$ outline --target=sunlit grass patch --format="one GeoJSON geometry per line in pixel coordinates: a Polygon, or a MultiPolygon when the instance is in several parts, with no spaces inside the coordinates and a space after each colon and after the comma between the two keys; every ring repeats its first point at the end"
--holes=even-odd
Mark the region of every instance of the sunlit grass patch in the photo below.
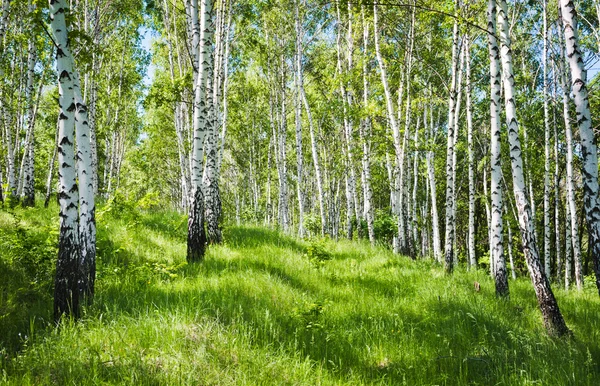
{"type": "MultiPolygon", "coordinates": [[[[223,245],[210,247],[202,264],[188,264],[185,259],[185,219],[173,213],[106,213],[99,223],[98,277],[95,304],[85,310],[83,320],[54,328],[47,319],[51,305],[49,286],[27,292],[41,300],[27,314],[5,306],[4,319],[20,323],[0,324],[1,330],[15,336],[10,346],[3,342],[0,367],[6,384],[195,384],[244,385],[277,384],[409,384],[510,384],[595,385],[600,373],[600,302],[592,285],[581,292],[555,289],[561,309],[576,337],[559,341],[546,336],[530,281],[526,276],[510,283],[511,296],[508,300],[497,299],[487,271],[467,271],[460,266],[453,275],[446,275],[441,266],[429,260],[413,260],[361,241],[319,239],[300,240],[271,229],[247,226],[225,228],[223,245]]],[[[55,223],[51,211],[38,208],[30,212],[14,210],[22,229],[17,232],[12,215],[0,211],[1,237],[40,248],[48,239],[39,237],[55,223]]],[[[14,254],[27,248],[21,244],[0,262],[18,274],[5,276],[5,287],[13,305],[27,299],[15,294],[34,276],[13,263],[22,261],[14,254]]]]}

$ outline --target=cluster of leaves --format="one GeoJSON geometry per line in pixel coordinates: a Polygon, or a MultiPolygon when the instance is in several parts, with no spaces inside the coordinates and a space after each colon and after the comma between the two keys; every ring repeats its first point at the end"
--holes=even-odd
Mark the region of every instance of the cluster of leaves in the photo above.
{"type": "Polygon", "coordinates": [[[326,248],[325,244],[323,240],[312,240],[306,249],[305,257],[309,259],[312,264],[317,267],[322,267],[326,261],[332,260],[332,255],[326,248]]]}

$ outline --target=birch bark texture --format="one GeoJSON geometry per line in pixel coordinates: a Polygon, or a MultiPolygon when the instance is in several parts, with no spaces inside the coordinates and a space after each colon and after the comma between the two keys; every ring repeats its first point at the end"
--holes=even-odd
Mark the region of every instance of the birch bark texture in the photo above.
{"type": "Polygon", "coordinates": [[[491,222],[490,226],[491,244],[490,248],[491,254],[490,258],[493,266],[492,275],[495,280],[496,296],[509,296],[508,280],[503,247],[503,224],[502,220],[503,204],[501,153],[501,129],[500,116],[502,80],[500,62],[500,52],[497,40],[497,13],[495,0],[488,0],[488,46],[490,61],[490,80],[491,84],[490,95],[490,132],[491,194],[491,222]]]}
{"type": "Polygon", "coordinates": [[[76,108],[74,90],[75,79],[72,55],[68,39],[68,31],[65,18],[68,10],[66,0],[49,0],[50,10],[51,27],[56,45],[57,53],[56,57],[58,78],[59,100],[59,107],[58,162],[59,188],[58,193],[60,210],[59,214],[60,222],[58,253],[54,286],[54,318],[57,323],[63,315],[69,315],[77,318],[79,314],[79,272],[80,252],[78,232],[78,191],[76,177],[74,142],[75,112],[76,108]]]}
{"type": "Polygon", "coordinates": [[[501,44],[501,55],[506,119],[508,128],[508,135],[515,202],[518,212],[518,216],[523,249],[540,309],[543,317],[545,327],[550,335],[561,336],[571,334],[563,318],[547,277],[544,273],[540,260],[534,233],[534,227],[530,205],[527,198],[523,168],[523,163],[514,95],[514,82],[512,56],[506,0],[500,0],[497,6],[499,40],[501,44]]]}
{"type": "Polygon", "coordinates": [[[577,25],[577,14],[573,0],[559,0],[560,13],[563,21],[563,31],[565,39],[566,53],[571,73],[572,89],[576,110],[576,119],[579,130],[582,156],[582,170],[584,190],[584,205],[590,238],[590,243],[597,287],[600,295],[600,200],[598,196],[598,163],[596,138],[592,128],[590,107],[587,86],[587,75],[579,45],[577,25]]]}
{"type": "Polygon", "coordinates": [[[209,91],[207,85],[212,64],[211,48],[214,26],[212,19],[213,13],[213,5],[212,0],[201,0],[200,10],[198,13],[198,0],[192,0],[192,5],[192,44],[196,43],[196,35],[198,35],[198,45],[196,49],[192,48],[197,58],[197,73],[195,87],[193,114],[193,144],[191,174],[192,192],[188,222],[187,253],[187,261],[192,262],[203,260],[206,247],[206,232],[204,226],[204,198],[203,185],[204,143],[207,134],[210,109],[209,102],[209,91]]]}
{"type": "Polygon", "coordinates": [[[445,233],[445,254],[444,265],[446,273],[452,273],[454,266],[454,246],[455,224],[454,210],[455,206],[455,193],[454,189],[455,185],[454,177],[455,153],[455,120],[457,100],[457,78],[459,54],[459,46],[458,37],[459,31],[457,14],[459,5],[457,0],[455,2],[455,21],[453,29],[451,76],[450,94],[448,102],[448,122],[446,172],[446,204],[445,233]]]}

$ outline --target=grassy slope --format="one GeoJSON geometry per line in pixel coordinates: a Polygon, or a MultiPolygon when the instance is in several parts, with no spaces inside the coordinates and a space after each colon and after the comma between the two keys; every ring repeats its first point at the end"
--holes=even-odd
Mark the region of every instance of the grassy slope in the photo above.
{"type": "Polygon", "coordinates": [[[526,277],[511,283],[511,301],[499,301],[494,297],[493,284],[484,272],[459,272],[446,277],[441,268],[427,261],[415,262],[363,243],[324,241],[312,254],[318,257],[323,250],[330,254],[331,260],[309,259],[305,254],[311,244],[258,227],[232,227],[225,230],[225,245],[211,248],[203,264],[190,266],[185,263],[185,218],[169,213],[137,214],[125,207],[109,206],[99,212],[99,261],[96,300],[82,321],[53,329],[49,324],[51,304],[51,284],[57,208],[0,212],[0,284],[2,290],[0,308],[0,384],[219,384],[409,384],[493,384],[596,385],[600,372],[600,301],[590,286],[582,293],[557,291],[559,302],[576,339],[562,341],[546,338],[530,283],[526,277]],[[481,292],[473,291],[473,281],[481,282],[481,292]]]}

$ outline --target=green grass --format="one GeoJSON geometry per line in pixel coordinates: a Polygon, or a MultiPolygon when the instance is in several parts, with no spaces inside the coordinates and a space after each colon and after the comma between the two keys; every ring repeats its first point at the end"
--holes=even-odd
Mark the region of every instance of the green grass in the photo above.
{"type": "Polygon", "coordinates": [[[596,385],[600,375],[600,301],[592,285],[582,292],[555,290],[561,307],[574,338],[558,340],[546,336],[528,277],[511,282],[511,300],[496,300],[493,283],[484,271],[469,272],[459,269],[451,277],[444,274],[442,268],[429,261],[414,261],[362,242],[299,240],[268,229],[256,227],[230,227],[224,230],[225,245],[210,248],[204,263],[192,265],[185,264],[185,217],[171,213],[143,213],[106,207],[99,209],[98,274],[95,302],[77,323],[67,321],[55,329],[50,321],[52,272],[56,249],[57,208],[0,211],[0,273],[2,296],[0,307],[0,383],[77,385],[96,384],[175,385],[179,384],[250,385],[386,384],[395,385],[491,384],[596,385]],[[473,281],[481,283],[481,292],[474,292],[473,281]]]}

